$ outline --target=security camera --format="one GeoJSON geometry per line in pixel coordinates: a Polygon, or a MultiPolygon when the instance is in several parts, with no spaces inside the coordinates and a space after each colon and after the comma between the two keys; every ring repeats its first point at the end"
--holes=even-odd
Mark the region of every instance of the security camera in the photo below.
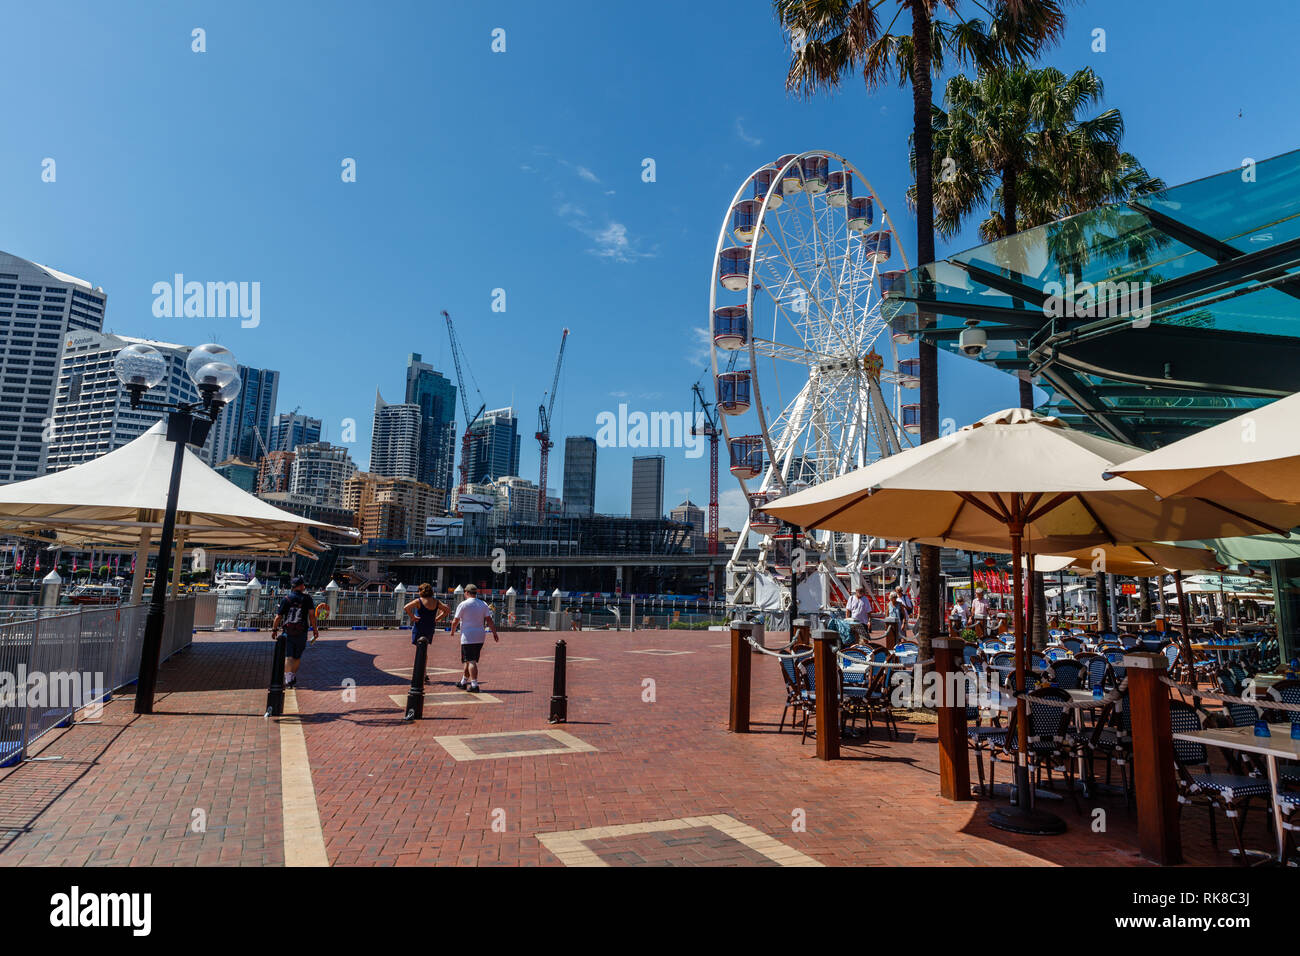
{"type": "Polygon", "coordinates": [[[985,331],[978,327],[975,320],[967,320],[965,329],[959,335],[959,347],[963,354],[972,357],[977,357],[984,352],[987,346],[987,335],[985,331]]]}

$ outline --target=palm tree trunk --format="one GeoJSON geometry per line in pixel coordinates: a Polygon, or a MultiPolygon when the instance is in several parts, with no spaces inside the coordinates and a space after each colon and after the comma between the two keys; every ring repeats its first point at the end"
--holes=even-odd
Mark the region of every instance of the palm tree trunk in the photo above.
{"type": "Polygon", "coordinates": [[[1095,577],[1097,601],[1098,625],[1099,632],[1111,631],[1111,619],[1109,611],[1109,595],[1107,585],[1107,575],[1098,571],[1095,577]]]}
{"type": "MultiPolygon", "coordinates": [[[[933,158],[931,115],[932,102],[931,25],[930,10],[925,3],[911,4],[913,52],[912,76],[914,139],[916,159],[917,213],[917,267],[927,265],[935,260],[932,162],[933,158]]],[[[940,550],[933,546],[920,546],[919,640],[921,659],[930,657],[930,639],[938,633],[942,615],[939,592],[940,550]]],[[[939,408],[937,346],[921,338],[918,347],[920,390],[920,438],[923,443],[939,438],[939,408]]],[[[923,328],[930,317],[924,313],[918,313],[918,320],[923,328]]]]}

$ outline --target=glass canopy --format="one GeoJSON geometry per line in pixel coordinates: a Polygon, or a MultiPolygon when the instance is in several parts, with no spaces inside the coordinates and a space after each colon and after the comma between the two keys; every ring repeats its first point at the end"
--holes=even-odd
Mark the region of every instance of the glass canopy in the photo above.
{"type": "Polygon", "coordinates": [[[969,326],[986,334],[987,346],[977,359],[1014,374],[1029,374],[1050,396],[1040,410],[1133,444],[1154,448],[1300,389],[1300,150],[1124,203],[1095,209],[1012,236],[912,270],[900,278],[883,306],[896,329],[906,329],[959,353],[959,336],[969,326]]]}

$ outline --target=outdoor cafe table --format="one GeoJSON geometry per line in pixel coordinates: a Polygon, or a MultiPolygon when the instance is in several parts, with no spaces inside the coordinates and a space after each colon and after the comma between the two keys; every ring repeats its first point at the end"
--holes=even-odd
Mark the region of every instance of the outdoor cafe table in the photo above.
{"type": "Polygon", "coordinates": [[[1230,644],[1223,644],[1203,642],[1191,643],[1192,651],[1213,653],[1222,663],[1224,651],[1236,651],[1253,650],[1259,647],[1260,641],[1240,641],[1230,644]]]}
{"type": "Polygon", "coordinates": [[[1262,755],[1266,758],[1278,850],[1277,861],[1283,864],[1285,841],[1281,807],[1278,798],[1277,759],[1300,759],[1300,740],[1292,739],[1289,734],[1280,735],[1276,732],[1270,737],[1256,737],[1252,726],[1245,727],[1219,728],[1173,733],[1174,739],[1227,748],[1262,755]]]}

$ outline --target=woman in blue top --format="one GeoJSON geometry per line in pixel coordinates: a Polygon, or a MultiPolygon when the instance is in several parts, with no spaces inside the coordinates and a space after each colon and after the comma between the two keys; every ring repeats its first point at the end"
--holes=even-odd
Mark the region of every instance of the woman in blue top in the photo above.
{"type": "Polygon", "coordinates": [[[427,582],[419,585],[417,598],[405,605],[404,610],[412,622],[412,644],[416,644],[420,636],[431,640],[438,627],[439,622],[446,618],[449,613],[449,608],[435,597],[432,586],[427,582]]]}

